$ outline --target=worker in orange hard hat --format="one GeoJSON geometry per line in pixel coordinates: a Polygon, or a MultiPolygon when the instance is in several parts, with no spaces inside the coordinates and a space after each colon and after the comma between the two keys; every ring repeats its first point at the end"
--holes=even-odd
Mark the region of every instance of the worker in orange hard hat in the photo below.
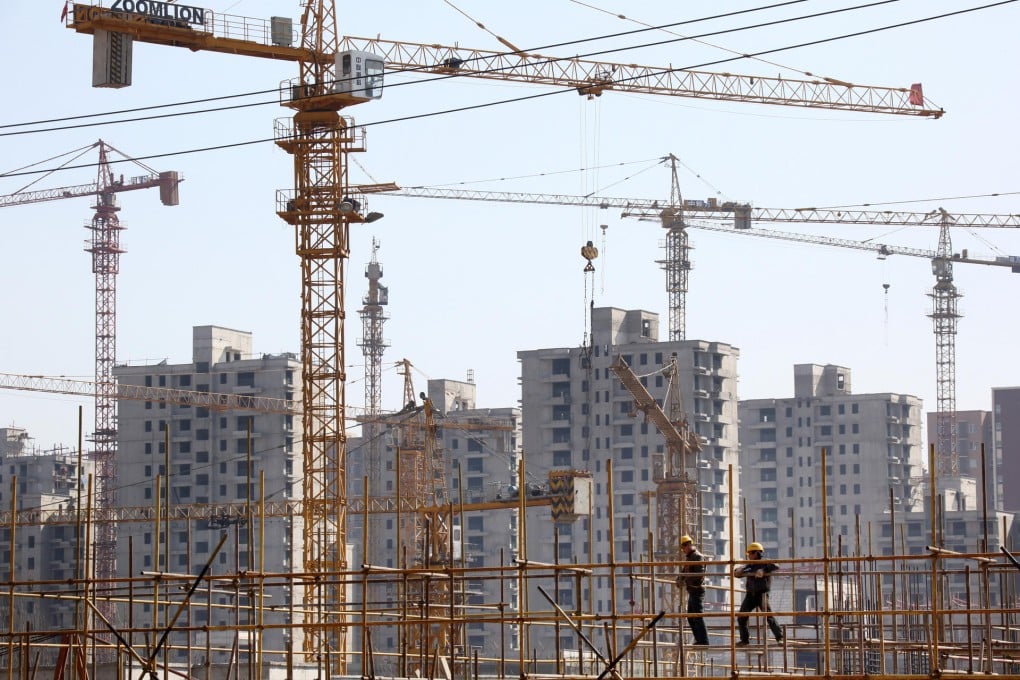
{"type": "Polygon", "coordinates": [[[694,646],[708,646],[709,642],[704,619],[700,616],[703,612],[703,603],[705,591],[704,582],[705,566],[703,562],[705,558],[694,545],[691,536],[683,535],[680,540],[680,546],[685,556],[685,564],[680,566],[680,574],[677,578],[677,585],[685,586],[688,598],[686,613],[696,615],[687,619],[689,626],[694,637],[694,646]]]}
{"type": "MultiPolygon", "coordinates": [[[[736,566],[733,573],[735,578],[745,578],[745,595],[739,610],[741,615],[737,620],[740,638],[736,646],[748,646],[750,639],[747,614],[757,609],[762,612],[769,613],[768,596],[771,585],[771,574],[780,568],[776,564],[763,561],[764,548],[760,542],[752,542],[747,548],[748,563],[736,566]]],[[[766,621],[777,642],[782,642],[785,637],[774,616],[768,615],[766,621]]]]}

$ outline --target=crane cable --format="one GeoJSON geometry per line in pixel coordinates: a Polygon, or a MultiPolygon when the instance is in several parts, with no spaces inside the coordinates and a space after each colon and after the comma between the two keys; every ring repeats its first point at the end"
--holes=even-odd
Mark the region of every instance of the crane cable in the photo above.
{"type": "MultiPolygon", "coordinates": [[[[656,26],[618,12],[611,11],[579,0],[568,0],[573,3],[592,10],[641,26],[647,30],[658,31],[732,54],[744,56],[742,52],[721,46],[698,38],[694,36],[688,36],[669,30],[669,26],[656,26]]],[[[819,78],[827,82],[847,82],[846,80],[817,75],[808,71],[752,55],[750,59],[775,67],[792,71],[809,78],[819,78]]],[[[776,5],[760,8],[763,9],[773,9],[776,5]]]]}
{"type": "MultiPolygon", "coordinates": [[[[64,156],[69,156],[75,154],[57,166],[44,171],[37,171],[41,173],[33,180],[10,194],[15,195],[23,192],[54,173],[64,168],[69,164],[81,158],[90,150],[95,148],[96,144],[94,143],[81,148],[40,161],[23,167],[13,171],[9,174],[32,174],[20,172],[41,164],[54,160],[64,156]]],[[[93,165],[89,163],[87,167],[93,165]]]]}
{"type": "MultiPolygon", "coordinates": [[[[585,169],[580,174],[581,190],[584,195],[593,195],[598,188],[601,108],[599,99],[591,95],[578,99],[580,166],[585,169]]],[[[584,308],[583,333],[587,343],[594,343],[591,312],[594,308],[594,299],[596,287],[596,271],[592,261],[599,256],[599,251],[595,244],[595,223],[597,219],[596,209],[589,209],[580,211],[581,236],[585,244],[581,249],[581,255],[588,261],[583,270],[584,286],[584,308]],[[593,337],[588,338],[589,331],[593,337]]]]}

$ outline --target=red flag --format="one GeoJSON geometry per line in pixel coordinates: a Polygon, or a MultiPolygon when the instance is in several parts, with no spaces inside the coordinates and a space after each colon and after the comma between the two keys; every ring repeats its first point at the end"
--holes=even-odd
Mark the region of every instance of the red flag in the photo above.
{"type": "Polygon", "coordinates": [[[909,98],[908,100],[911,105],[918,106],[922,106],[924,102],[924,98],[921,83],[916,83],[911,85],[910,90],[909,98]]]}
{"type": "Polygon", "coordinates": [[[66,20],[68,14],[69,6],[69,0],[65,0],[65,2],[62,10],[60,19],[63,23],[66,20]]]}

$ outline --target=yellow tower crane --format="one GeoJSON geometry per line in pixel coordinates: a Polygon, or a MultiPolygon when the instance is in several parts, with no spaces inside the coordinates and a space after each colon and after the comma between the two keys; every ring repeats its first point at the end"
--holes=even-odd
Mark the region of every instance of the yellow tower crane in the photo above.
{"type": "Polygon", "coordinates": [[[296,45],[289,20],[277,18],[268,22],[215,13],[198,7],[148,0],[144,3],[114,2],[111,7],[75,3],[68,14],[68,28],[93,36],[93,85],[119,88],[131,83],[131,52],[134,41],[186,48],[299,62],[299,76],[285,93],[283,104],[295,111],[292,122],[276,123],[276,143],[293,155],[296,187],[278,197],[278,214],[296,228],[296,249],[301,265],[304,477],[304,569],[316,576],[304,593],[305,628],[304,651],[331,673],[345,671],[347,647],[343,589],[327,576],[347,566],[346,543],[347,481],[346,476],[344,322],[344,267],[349,255],[349,225],[369,221],[378,215],[363,210],[365,189],[349,184],[348,155],[365,150],[363,135],[342,109],[380,97],[383,66],[426,73],[489,78],[570,88],[588,98],[615,91],[936,118],[944,111],[927,106],[910,88],[871,87],[827,80],[793,80],[548,57],[523,52],[501,53],[438,45],[339,37],[334,0],[305,1],[296,45]]]}

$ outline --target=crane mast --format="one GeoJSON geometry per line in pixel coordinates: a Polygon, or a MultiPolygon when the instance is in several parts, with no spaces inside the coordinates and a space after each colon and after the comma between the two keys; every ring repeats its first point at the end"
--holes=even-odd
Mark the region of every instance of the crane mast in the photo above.
{"type": "MultiPolygon", "coordinates": [[[[362,421],[364,467],[368,474],[368,497],[384,497],[389,495],[383,487],[383,448],[382,443],[383,425],[375,419],[381,411],[381,371],[383,354],[387,346],[383,334],[383,327],[387,319],[384,309],[388,302],[388,289],[380,283],[384,271],[377,257],[379,243],[373,238],[371,262],[366,267],[365,275],[368,280],[368,290],[362,301],[364,305],[359,312],[362,320],[362,337],[359,342],[365,362],[364,408],[369,420],[362,421]]],[[[384,543],[380,541],[369,541],[365,547],[365,561],[370,564],[384,563],[384,543]]],[[[376,513],[366,517],[368,536],[383,536],[386,530],[385,518],[380,514],[376,513]]]]}
{"type": "Polygon", "coordinates": [[[347,501],[345,412],[344,301],[344,269],[349,250],[349,227],[359,217],[349,193],[348,154],[362,150],[353,119],[339,115],[340,109],[365,101],[334,92],[337,76],[332,56],[337,52],[337,31],[334,2],[318,0],[307,3],[301,19],[300,42],[306,58],[299,60],[299,78],[286,105],[296,110],[291,123],[276,122],[276,143],[293,156],[295,186],[293,194],[281,216],[296,228],[296,247],[301,269],[301,342],[303,389],[303,544],[304,569],[316,576],[303,593],[305,623],[303,647],[307,658],[324,665],[327,676],[346,671],[347,634],[342,604],[346,599],[338,579],[326,577],[347,569],[346,523],[347,501]]]}
{"type": "Polygon", "coordinates": [[[670,162],[671,174],[671,188],[669,205],[661,212],[660,217],[663,228],[667,229],[666,242],[666,259],[659,263],[666,272],[666,290],[668,295],[669,327],[669,341],[682,341],[686,339],[686,299],[689,275],[692,266],[690,256],[690,245],[684,217],[683,201],[677,174],[677,157],[671,153],[667,158],[670,162]]]}
{"type": "Polygon", "coordinates": [[[361,346],[366,365],[364,408],[369,415],[377,414],[381,408],[381,362],[384,351],[388,346],[383,335],[383,328],[387,318],[383,309],[388,303],[388,289],[380,283],[383,273],[382,267],[377,258],[379,243],[373,238],[371,259],[366,268],[365,275],[368,280],[368,290],[362,301],[364,306],[359,311],[362,321],[362,339],[357,343],[361,346]]]}
{"type": "Polygon", "coordinates": [[[933,302],[933,311],[929,316],[933,320],[936,345],[936,398],[937,402],[936,421],[936,466],[939,480],[955,479],[959,474],[958,434],[956,424],[956,339],[959,317],[957,302],[961,296],[953,281],[953,261],[950,228],[952,221],[946,210],[940,209],[937,213],[940,219],[940,234],[936,255],[932,260],[932,269],[936,282],[930,294],[933,302]]]}
{"type": "MultiPolygon", "coordinates": [[[[96,385],[93,441],[96,487],[95,571],[97,579],[111,579],[116,576],[116,526],[111,513],[116,504],[117,390],[113,369],[116,358],[116,278],[119,271],[119,258],[123,251],[120,245],[120,226],[112,171],[108,163],[106,145],[100,144],[95,213],[90,226],[92,237],[85,250],[92,254],[92,268],[95,279],[95,377],[96,385]]],[[[110,618],[114,617],[115,606],[107,600],[100,609],[110,618]]]]}

